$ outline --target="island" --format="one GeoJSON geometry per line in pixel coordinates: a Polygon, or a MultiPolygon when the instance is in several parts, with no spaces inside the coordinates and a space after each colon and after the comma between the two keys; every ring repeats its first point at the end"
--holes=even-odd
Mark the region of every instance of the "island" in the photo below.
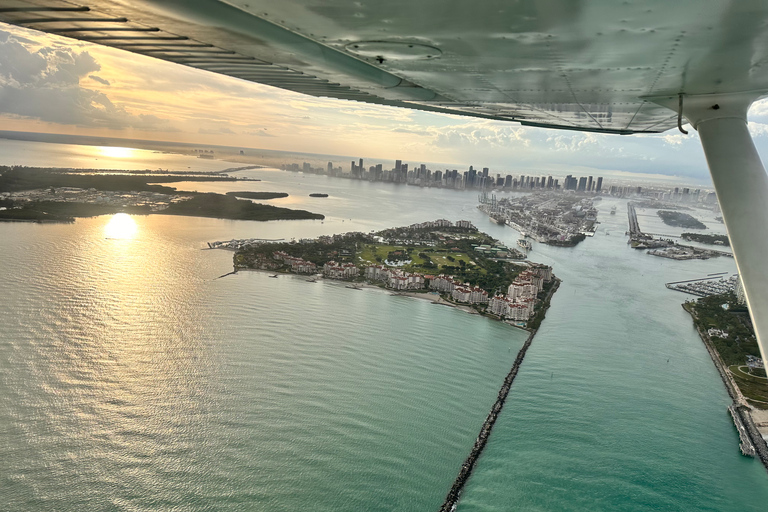
{"type": "Polygon", "coordinates": [[[73,222],[75,218],[96,216],[121,212],[143,215],[153,214],[193,216],[237,220],[269,221],[274,220],[324,219],[324,215],[307,211],[276,207],[239,199],[233,194],[182,192],[164,185],[184,181],[244,181],[233,177],[212,174],[190,173],[158,174],[152,173],[138,174],[132,171],[80,169],[38,168],[15,166],[0,166],[0,221],[73,222]]]}
{"type": "Polygon", "coordinates": [[[261,192],[239,191],[233,191],[231,192],[227,192],[226,195],[240,198],[260,200],[265,200],[288,197],[289,194],[281,192],[261,192]]]}
{"type": "Polygon", "coordinates": [[[665,210],[659,210],[657,213],[664,223],[670,226],[677,227],[681,227],[691,229],[706,229],[706,225],[705,225],[689,214],[681,212],[665,210]]]}
{"type": "Polygon", "coordinates": [[[528,329],[535,329],[541,321],[548,303],[546,299],[557,282],[550,267],[523,260],[524,255],[480,231],[468,221],[451,222],[442,219],[371,233],[354,232],[288,242],[277,242],[253,240],[246,242],[237,240],[209,243],[209,247],[224,247],[237,249],[233,257],[234,270],[256,269],[313,276],[320,273],[324,278],[346,280],[356,287],[364,283],[390,289],[397,293],[426,298],[438,303],[456,306],[528,329]]]}
{"type": "Polygon", "coordinates": [[[694,241],[707,244],[713,245],[730,246],[730,241],[727,235],[708,234],[690,233],[682,233],[681,238],[688,241],[694,241]]]}
{"type": "Polygon", "coordinates": [[[321,198],[325,198],[329,197],[329,195],[324,193],[311,193],[310,192],[309,197],[321,198]]]}
{"type": "MultiPolygon", "coordinates": [[[[705,249],[676,243],[673,239],[654,236],[654,235],[642,232],[638,221],[635,202],[629,202],[627,205],[628,209],[629,231],[630,243],[632,248],[642,250],[649,249],[648,254],[655,256],[678,260],[705,259],[722,256],[729,257],[733,257],[732,253],[711,249],[705,249]]],[[[688,215],[675,212],[664,212],[677,215],[688,215]]],[[[696,223],[696,220],[691,217],[696,223]]]]}
{"type": "Polygon", "coordinates": [[[571,247],[576,245],[588,236],[593,236],[596,228],[597,220],[597,211],[594,207],[592,198],[548,192],[525,195],[520,197],[496,199],[496,196],[481,195],[479,208],[498,224],[511,226],[525,236],[529,236],[542,243],[555,246],[571,247]]]}

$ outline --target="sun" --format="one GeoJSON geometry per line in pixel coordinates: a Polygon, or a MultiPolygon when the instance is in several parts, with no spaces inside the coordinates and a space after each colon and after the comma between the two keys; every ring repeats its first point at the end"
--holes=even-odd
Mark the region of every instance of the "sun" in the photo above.
{"type": "Polygon", "coordinates": [[[131,216],[125,213],[116,213],[106,225],[104,229],[106,238],[111,239],[133,239],[137,232],[138,228],[135,222],[131,216]]]}

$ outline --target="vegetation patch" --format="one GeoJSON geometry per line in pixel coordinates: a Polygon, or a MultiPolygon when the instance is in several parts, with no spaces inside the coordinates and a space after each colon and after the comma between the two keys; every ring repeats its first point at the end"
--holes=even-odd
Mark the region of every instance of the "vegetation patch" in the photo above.
{"type": "Polygon", "coordinates": [[[52,168],[43,168],[16,166],[0,166],[0,192],[16,192],[28,190],[67,187],[105,191],[144,191],[171,194],[177,193],[175,189],[165,186],[147,183],[170,183],[184,181],[237,181],[234,177],[210,176],[190,176],[186,175],[164,176],[141,176],[133,175],[128,171],[116,171],[52,168]]]}
{"type": "Polygon", "coordinates": [[[700,234],[698,233],[682,233],[681,238],[685,240],[698,242],[713,245],[717,245],[730,246],[730,241],[728,236],[726,235],[700,234]]]}
{"type": "Polygon", "coordinates": [[[692,229],[706,229],[706,225],[702,223],[689,214],[683,212],[664,210],[659,210],[657,214],[665,224],[675,227],[680,227],[692,229]]]}
{"type": "Polygon", "coordinates": [[[685,308],[693,313],[694,322],[701,332],[709,336],[710,341],[722,360],[729,368],[734,380],[745,397],[754,401],[754,405],[763,408],[768,408],[768,381],[764,378],[765,370],[755,369],[748,370],[747,362],[748,356],[759,358],[760,354],[750,317],[746,307],[738,303],[733,292],[703,298],[685,303],[685,308]]]}
{"type": "Polygon", "coordinates": [[[324,215],[312,213],[304,210],[295,210],[267,205],[257,204],[247,200],[240,200],[230,196],[210,193],[211,194],[196,194],[191,199],[171,204],[168,208],[157,213],[161,214],[206,217],[237,220],[253,220],[257,221],[280,220],[309,219],[324,219],[324,215]]]}
{"type": "Polygon", "coordinates": [[[226,195],[241,198],[261,200],[265,200],[288,197],[290,195],[286,193],[276,192],[260,192],[238,191],[232,191],[226,193],[226,195]]]}

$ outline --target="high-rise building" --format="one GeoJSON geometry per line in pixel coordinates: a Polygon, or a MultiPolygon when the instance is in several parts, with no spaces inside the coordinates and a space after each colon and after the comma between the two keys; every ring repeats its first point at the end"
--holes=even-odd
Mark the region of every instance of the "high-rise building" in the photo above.
{"type": "Polygon", "coordinates": [[[602,177],[598,177],[595,191],[599,193],[600,191],[601,193],[603,179],[602,177]]]}
{"type": "Polygon", "coordinates": [[[402,164],[402,161],[400,160],[396,160],[395,163],[395,170],[398,172],[400,172],[402,164]]]}
{"type": "Polygon", "coordinates": [[[588,176],[587,186],[586,187],[586,191],[591,192],[592,190],[593,178],[592,176],[588,176]]]}
{"type": "Polygon", "coordinates": [[[578,180],[578,186],[577,191],[584,191],[586,190],[587,178],[585,177],[580,177],[578,180]]]}

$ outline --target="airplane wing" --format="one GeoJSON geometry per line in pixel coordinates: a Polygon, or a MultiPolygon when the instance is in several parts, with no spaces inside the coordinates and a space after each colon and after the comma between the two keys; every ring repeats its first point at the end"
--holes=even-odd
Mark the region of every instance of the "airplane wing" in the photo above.
{"type": "Polygon", "coordinates": [[[216,73],[312,95],[559,128],[610,133],[662,132],[677,125],[675,113],[643,98],[668,95],[755,90],[768,88],[768,34],[765,1],[682,0],[633,2],[574,0],[507,1],[419,0],[370,1],[325,0],[0,0],[0,21],[117,48],[216,73]]]}

